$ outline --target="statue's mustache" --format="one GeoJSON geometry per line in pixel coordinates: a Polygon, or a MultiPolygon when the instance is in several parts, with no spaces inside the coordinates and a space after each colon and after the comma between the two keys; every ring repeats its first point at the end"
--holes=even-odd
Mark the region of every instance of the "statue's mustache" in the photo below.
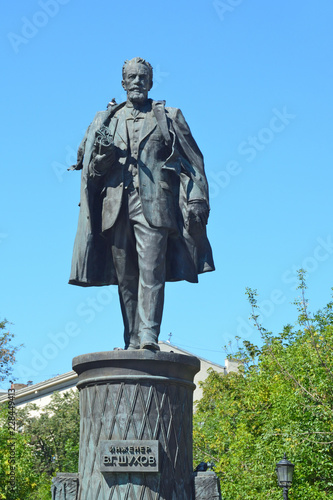
{"type": "Polygon", "coordinates": [[[146,87],[144,86],[134,86],[129,88],[130,91],[135,90],[146,90],[146,87]]]}

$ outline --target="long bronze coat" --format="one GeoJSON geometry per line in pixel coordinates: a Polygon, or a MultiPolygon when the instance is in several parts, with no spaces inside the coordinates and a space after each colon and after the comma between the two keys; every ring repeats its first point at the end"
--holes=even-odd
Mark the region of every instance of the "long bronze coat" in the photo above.
{"type": "MultiPolygon", "coordinates": [[[[199,273],[215,270],[211,248],[204,229],[192,236],[185,230],[189,201],[200,199],[209,203],[207,181],[204,170],[203,157],[180,110],[175,108],[164,108],[164,101],[151,101],[152,112],[148,113],[144,121],[138,146],[138,170],[139,192],[144,216],[151,226],[169,228],[169,235],[166,262],[166,281],[186,280],[190,282],[197,282],[199,273]]],[[[75,239],[71,272],[69,283],[81,286],[99,286],[117,283],[108,237],[108,233],[115,222],[120,211],[123,197],[125,165],[128,159],[129,148],[126,127],[119,123],[115,112],[123,107],[125,102],[105,112],[98,112],[87,130],[78,152],[78,163],[72,168],[77,170],[82,169],[80,210],[77,234],[75,239]],[[89,166],[96,138],[96,133],[103,125],[108,126],[112,135],[118,158],[104,177],[96,180],[91,176],[89,166]]]]}

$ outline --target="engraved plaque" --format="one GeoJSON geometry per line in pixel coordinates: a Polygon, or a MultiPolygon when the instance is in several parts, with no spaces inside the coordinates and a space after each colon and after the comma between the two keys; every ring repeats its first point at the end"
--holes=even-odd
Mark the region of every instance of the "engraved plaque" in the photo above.
{"type": "Polygon", "coordinates": [[[100,471],[117,473],[122,472],[159,472],[159,442],[156,440],[104,440],[100,442],[99,454],[100,452],[100,471]]]}

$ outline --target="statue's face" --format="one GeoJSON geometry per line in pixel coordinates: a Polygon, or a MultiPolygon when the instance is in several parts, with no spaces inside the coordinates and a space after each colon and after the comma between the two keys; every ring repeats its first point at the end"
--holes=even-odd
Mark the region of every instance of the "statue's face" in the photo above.
{"type": "Polygon", "coordinates": [[[124,79],[122,82],[123,87],[127,93],[127,97],[131,102],[139,104],[143,104],[147,100],[148,96],[148,92],[150,88],[150,84],[149,73],[148,68],[144,65],[140,63],[130,63],[127,68],[124,79]]]}

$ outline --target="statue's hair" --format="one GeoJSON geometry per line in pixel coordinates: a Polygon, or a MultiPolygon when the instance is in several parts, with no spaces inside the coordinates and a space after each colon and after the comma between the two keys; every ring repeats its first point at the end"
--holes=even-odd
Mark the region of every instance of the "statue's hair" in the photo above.
{"type": "Polygon", "coordinates": [[[150,83],[150,87],[152,87],[153,83],[153,69],[150,63],[144,59],[140,57],[135,57],[134,59],[128,60],[125,61],[122,70],[122,76],[124,80],[125,76],[129,64],[135,63],[139,63],[145,65],[148,70],[149,77],[150,83]]]}

